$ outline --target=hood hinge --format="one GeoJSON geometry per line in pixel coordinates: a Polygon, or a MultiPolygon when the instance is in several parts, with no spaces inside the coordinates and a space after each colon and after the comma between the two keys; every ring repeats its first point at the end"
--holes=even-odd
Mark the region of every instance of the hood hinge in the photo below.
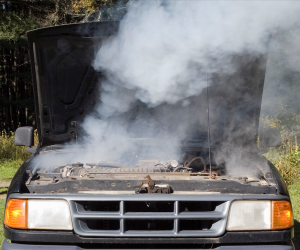
{"type": "Polygon", "coordinates": [[[71,138],[77,141],[77,122],[75,121],[71,121],[70,126],[71,129],[70,130],[71,138]]]}

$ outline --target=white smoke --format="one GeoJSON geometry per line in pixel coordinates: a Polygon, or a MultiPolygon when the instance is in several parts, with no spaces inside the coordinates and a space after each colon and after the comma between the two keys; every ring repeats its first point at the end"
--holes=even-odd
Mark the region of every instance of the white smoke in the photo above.
{"type": "MultiPolygon", "coordinates": [[[[127,13],[121,22],[118,33],[104,40],[96,52],[93,64],[94,69],[103,73],[105,77],[101,81],[100,93],[98,102],[94,113],[86,118],[82,126],[87,136],[79,142],[93,146],[94,151],[89,153],[81,150],[67,160],[86,162],[109,161],[117,161],[127,152],[131,150],[134,156],[135,145],[129,138],[159,138],[159,148],[147,153],[163,160],[171,159],[178,151],[179,142],[183,139],[192,131],[207,130],[206,95],[203,91],[211,82],[211,77],[216,73],[229,75],[237,70],[231,56],[245,53],[255,56],[267,53],[269,40],[278,23],[282,28],[288,27],[298,18],[300,7],[300,2],[292,1],[212,1],[172,0],[168,1],[156,0],[130,1],[127,6],[127,13]]],[[[211,114],[211,117],[222,117],[222,112],[211,114]]],[[[218,97],[220,106],[227,104],[222,104],[222,97],[218,97]]]]}
{"type": "MultiPolygon", "coordinates": [[[[246,51],[257,54],[265,52],[269,36],[279,22],[281,26],[298,14],[295,10],[300,4],[282,1],[175,1],[135,1],[129,3],[127,14],[121,23],[119,33],[114,37],[105,41],[97,53],[94,63],[94,68],[107,74],[109,80],[116,86],[120,86],[135,91],[135,98],[145,103],[151,108],[165,102],[173,104],[187,97],[199,94],[206,86],[205,79],[207,71],[211,72],[232,69],[226,60],[228,55],[235,54],[246,51]]],[[[124,109],[129,108],[132,98],[122,105],[124,109]]],[[[101,99],[107,98],[106,93],[101,99]]],[[[101,109],[105,107],[105,99],[104,102],[101,109]]],[[[117,112],[118,107],[114,107],[117,112]]],[[[110,110],[112,115],[114,110],[110,110]]],[[[112,106],[110,102],[108,106],[112,106]]]]}
{"type": "MultiPolygon", "coordinates": [[[[279,23],[281,27],[289,26],[297,17],[300,9],[300,3],[293,1],[165,1],[130,1],[127,7],[128,11],[120,24],[119,32],[103,42],[96,54],[93,65],[96,71],[101,71],[106,77],[101,84],[99,104],[96,109],[97,115],[88,117],[85,121],[83,127],[87,134],[86,141],[95,145],[101,151],[96,157],[113,159],[112,155],[120,155],[130,146],[125,140],[130,137],[159,137],[171,142],[174,147],[178,146],[177,142],[184,138],[193,123],[201,123],[205,125],[206,121],[204,116],[195,117],[196,108],[192,106],[190,98],[200,95],[209,82],[206,76],[216,73],[229,73],[235,71],[235,66],[231,63],[229,56],[234,54],[247,53],[257,55],[266,53],[270,37],[279,23]],[[136,107],[135,118],[129,122],[128,114],[136,107]],[[147,109],[153,110],[148,113],[147,109]]],[[[204,115],[206,111],[205,102],[201,103],[204,115]]]]}

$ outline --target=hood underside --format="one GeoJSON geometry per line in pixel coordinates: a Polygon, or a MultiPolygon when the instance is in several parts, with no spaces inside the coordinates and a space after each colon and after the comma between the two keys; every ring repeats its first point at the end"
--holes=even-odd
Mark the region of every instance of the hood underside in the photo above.
{"type": "MultiPolygon", "coordinates": [[[[96,72],[92,65],[96,51],[101,45],[102,41],[118,32],[119,22],[97,22],[91,23],[67,25],[41,29],[28,32],[29,47],[31,56],[37,121],[40,146],[46,146],[65,143],[83,135],[78,128],[88,113],[92,111],[99,96],[101,81],[105,76],[100,72],[96,72]]],[[[255,144],[257,135],[266,65],[266,55],[254,55],[246,53],[232,56],[231,60],[236,69],[232,72],[211,75],[209,93],[210,130],[212,142],[217,143],[224,142],[243,145],[255,144]]],[[[203,100],[203,111],[206,115],[206,107],[207,94],[204,90],[200,95],[192,98],[194,102],[201,105],[202,101],[198,102],[194,99],[203,100]]],[[[202,118],[203,124],[207,124],[205,120],[207,115],[202,118]]],[[[195,139],[196,135],[191,134],[191,138],[195,139]]]]}
{"type": "Polygon", "coordinates": [[[67,25],[36,30],[28,32],[28,36],[32,65],[32,71],[34,86],[39,140],[41,146],[63,143],[77,138],[77,124],[81,122],[88,112],[92,110],[95,103],[95,96],[97,92],[97,85],[101,80],[101,74],[96,72],[91,65],[94,57],[94,52],[96,48],[100,46],[103,39],[117,32],[118,28],[118,22],[104,22],[102,23],[94,23],[67,25]]]}

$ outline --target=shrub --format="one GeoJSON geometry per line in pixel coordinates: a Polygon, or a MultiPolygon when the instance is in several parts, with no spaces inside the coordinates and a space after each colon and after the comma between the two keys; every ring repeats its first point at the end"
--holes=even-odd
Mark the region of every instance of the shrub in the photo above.
{"type": "Polygon", "coordinates": [[[300,136],[300,115],[295,114],[289,111],[286,106],[280,105],[275,116],[268,116],[262,117],[260,121],[263,127],[271,127],[279,129],[282,139],[282,146],[279,148],[270,148],[265,155],[277,168],[283,177],[287,185],[291,185],[296,179],[300,177],[300,154],[298,140],[300,136]]]}
{"type": "MultiPolygon", "coordinates": [[[[0,134],[0,160],[3,161],[8,159],[12,160],[16,160],[20,159],[24,160],[30,156],[30,155],[31,154],[26,151],[26,147],[15,146],[14,143],[14,134],[13,132],[7,133],[3,130],[0,134]]],[[[35,144],[36,146],[38,142],[37,131],[35,131],[35,144]]]]}
{"type": "Polygon", "coordinates": [[[283,177],[287,185],[291,185],[300,175],[300,154],[298,142],[297,137],[294,133],[286,133],[282,132],[282,136],[283,140],[281,148],[273,148],[268,151],[265,155],[277,168],[283,177]]]}

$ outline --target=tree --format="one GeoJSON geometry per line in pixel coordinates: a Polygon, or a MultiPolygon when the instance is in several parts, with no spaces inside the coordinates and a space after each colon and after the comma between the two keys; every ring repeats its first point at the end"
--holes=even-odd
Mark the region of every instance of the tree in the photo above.
{"type": "Polygon", "coordinates": [[[33,91],[29,54],[26,33],[29,30],[44,27],[69,23],[85,22],[90,21],[120,20],[126,12],[126,5],[129,0],[0,0],[0,130],[13,131],[19,126],[30,125],[35,126],[33,91]]]}
{"type": "Polygon", "coordinates": [[[34,113],[33,100],[29,58],[27,40],[25,35],[27,30],[28,30],[40,27],[35,21],[25,18],[23,12],[11,11],[9,5],[3,5],[3,9],[0,12],[0,130],[10,131],[15,130],[18,126],[28,124],[34,124],[33,111],[34,113]]]}

